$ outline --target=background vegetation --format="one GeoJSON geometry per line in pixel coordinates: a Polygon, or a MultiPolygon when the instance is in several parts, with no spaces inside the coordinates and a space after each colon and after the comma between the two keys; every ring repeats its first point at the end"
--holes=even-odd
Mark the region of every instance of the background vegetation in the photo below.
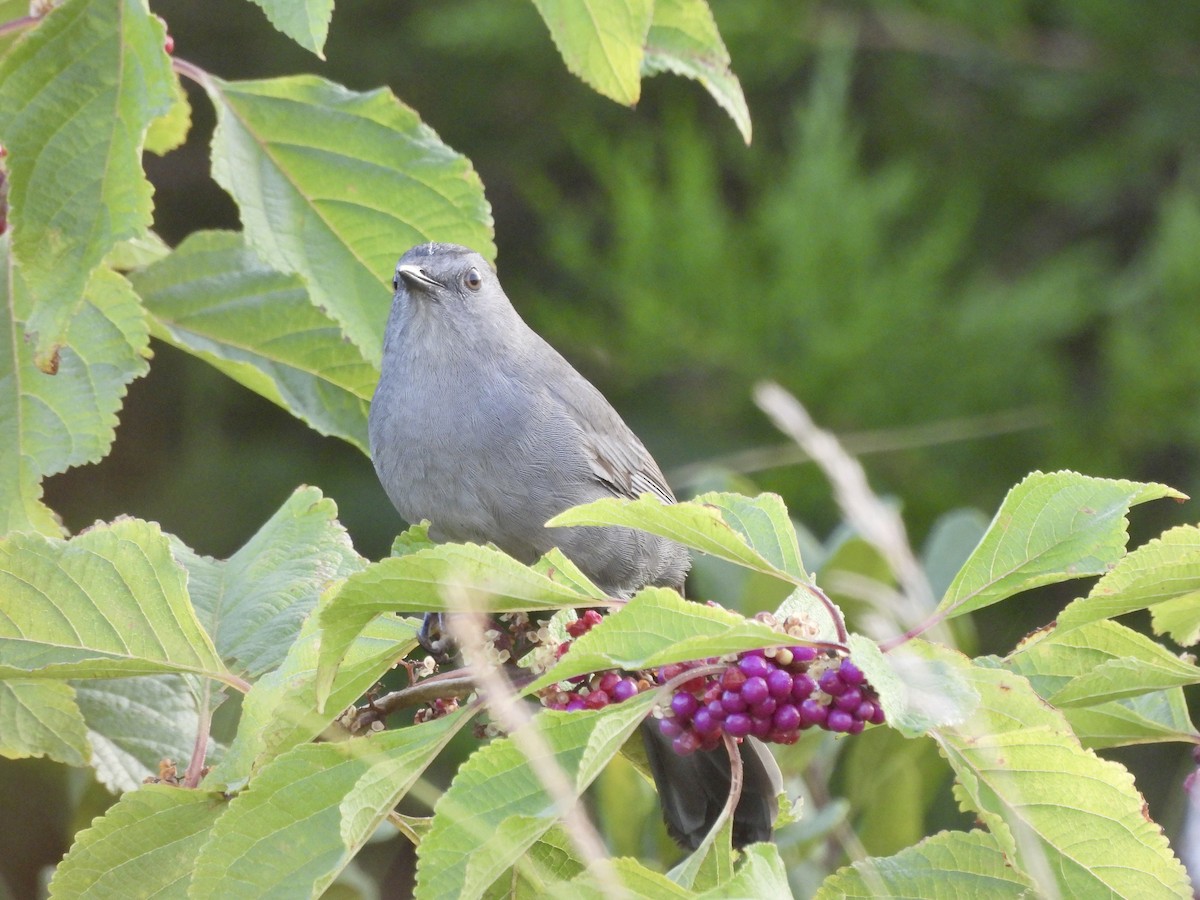
{"type": "MultiPolygon", "coordinates": [[[[623,109],[570,79],[531,4],[340,2],[322,62],[276,33],[257,9],[238,0],[152,2],[178,40],[175,53],[229,79],[312,71],[361,91],[386,83],[479,171],[495,216],[499,271],[518,309],[611,397],[682,492],[746,483],[783,494],[791,511],[822,538],[835,533],[840,519],[821,474],[768,451],[750,460],[740,451],[783,445],[750,398],[753,382],[772,377],[801,397],[817,420],[862,451],[873,486],[902,502],[911,536],[920,545],[940,514],[960,506],[994,509],[1007,488],[1031,470],[1068,467],[1091,474],[1165,482],[1195,497],[1200,490],[1200,11],[1172,0],[1001,3],[714,0],[711,4],[754,117],[751,147],[694,83],[665,77],[648,81],[637,110],[623,109]]],[[[111,456],[48,480],[45,497],[72,531],[123,512],[159,522],[199,552],[224,557],[240,546],[301,482],[321,485],[364,556],[378,559],[401,527],[360,451],[333,438],[321,438],[285,413],[184,354],[156,342],[150,375],[132,384],[111,456]]],[[[0,836],[0,857],[10,884],[23,885],[64,852],[74,831],[106,802],[87,775],[32,760],[0,763],[0,821],[31,823],[0,836]]],[[[146,165],[156,189],[156,229],[172,246],[197,228],[237,227],[237,209],[209,178],[206,159],[212,107],[199,100],[188,145],[146,165]]],[[[1177,756],[1131,760],[1157,816],[1169,826],[1179,778],[1177,756]]],[[[1028,623],[983,615],[977,625],[980,650],[1008,648],[1028,623]]],[[[1162,504],[1140,514],[1144,535],[1196,516],[1193,508],[1162,504]]]]}

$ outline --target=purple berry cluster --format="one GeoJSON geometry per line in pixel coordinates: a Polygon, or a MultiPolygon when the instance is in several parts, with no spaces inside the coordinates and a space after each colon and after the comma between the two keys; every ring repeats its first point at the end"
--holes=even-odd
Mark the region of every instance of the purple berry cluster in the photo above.
{"type": "MultiPolygon", "coordinates": [[[[718,675],[693,679],[680,685],[658,725],[662,733],[672,740],[674,750],[682,755],[717,747],[723,733],[738,739],[750,735],[772,743],[791,744],[797,742],[801,731],[814,726],[838,733],[858,734],[869,724],[881,724],[885,718],[877,696],[860,669],[847,657],[831,657],[808,645],[766,651],[748,651],[718,675]]],[[[690,665],[665,666],[657,673],[660,685],[681,675],[690,665]]]]}

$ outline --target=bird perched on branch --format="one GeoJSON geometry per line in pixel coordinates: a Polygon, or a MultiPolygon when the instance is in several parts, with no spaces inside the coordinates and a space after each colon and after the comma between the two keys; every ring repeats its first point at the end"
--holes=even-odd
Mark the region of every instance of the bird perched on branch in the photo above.
{"type": "MultiPolygon", "coordinates": [[[[566,509],[604,497],[635,498],[647,492],[670,504],[675,500],[657,463],[600,392],[519,317],[485,258],[465,247],[431,242],[409,249],[398,262],[393,283],[395,291],[383,348],[382,375],[370,408],[369,435],[372,458],[382,485],[400,514],[411,523],[430,519],[430,537],[440,541],[491,543],[527,564],[556,546],[610,596],[626,598],[647,584],[682,589],[691,562],[686,547],[640,530],[613,526],[545,527],[545,522],[566,509]]],[[[641,730],[669,832],[684,846],[696,847],[727,803],[731,763],[723,747],[680,757],[657,729],[645,725],[641,730]]],[[[770,838],[781,780],[775,760],[763,745],[749,738],[739,746],[744,765],[744,789],[734,819],[734,840],[739,845],[770,838]]],[[[426,632],[426,640],[439,649],[438,635],[426,632]]]]}

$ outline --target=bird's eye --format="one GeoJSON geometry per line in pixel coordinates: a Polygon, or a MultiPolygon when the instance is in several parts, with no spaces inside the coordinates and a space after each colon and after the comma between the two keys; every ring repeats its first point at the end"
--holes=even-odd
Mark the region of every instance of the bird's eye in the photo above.
{"type": "Polygon", "coordinates": [[[399,275],[395,274],[393,278],[393,288],[394,292],[398,291],[399,283],[399,275]]]}
{"type": "Polygon", "coordinates": [[[482,285],[482,277],[477,268],[472,267],[464,274],[464,283],[469,290],[473,291],[478,291],[482,285]]]}

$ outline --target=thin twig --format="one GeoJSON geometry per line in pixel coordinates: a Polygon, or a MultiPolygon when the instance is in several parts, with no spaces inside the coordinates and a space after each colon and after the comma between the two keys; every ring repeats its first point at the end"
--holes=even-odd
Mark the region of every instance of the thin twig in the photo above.
{"type": "Polygon", "coordinates": [[[374,722],[382,722],[392,714],[402,709],[425,705],[437,699],[466,696],[476,689],[470,673],[462,670],[455,670],[424,679],[413,685],[387,694],[370,702],[358,710],[348,730],[353,734],[360,734],[371,729],[374,722]]]}
{"type": "Polygon", "coordinates": [[[208,72],[196,65],[184,59],[178,57],[172,56],[171,60],[172,68],[178,73],[188,78],[207,90],[211,85],[211,80],[208,72]]]}

